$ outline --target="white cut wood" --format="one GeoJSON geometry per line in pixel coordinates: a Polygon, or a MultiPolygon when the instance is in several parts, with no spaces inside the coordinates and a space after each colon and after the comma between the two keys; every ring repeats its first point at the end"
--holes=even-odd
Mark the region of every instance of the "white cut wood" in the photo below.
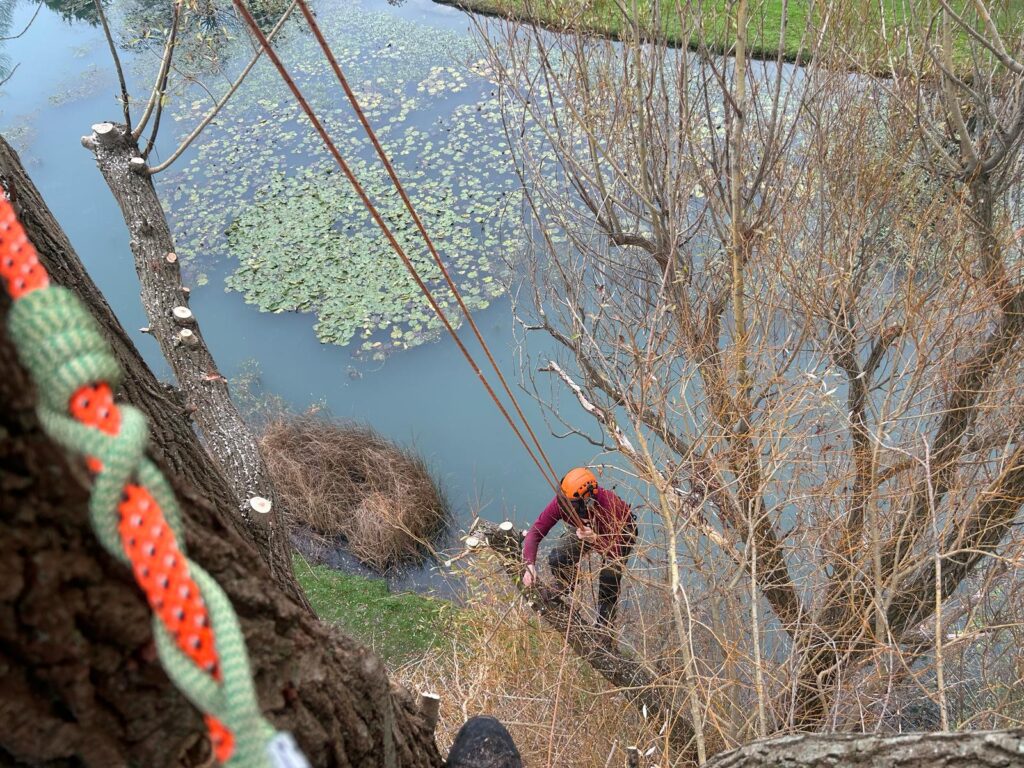
{"type": "Polygon", "coordinates": [[[473,549],[478,547],[481,545],[481,541],[478,537],[474,536],[469,536],[465,541],[467,548],[473,549]]]}
{"type": "Polygon", "coordinates": [[[177,306],[172,309],[172,314],[175,320],[180,324],[190,323],[193,319],[193,314],[191,310],[184,306],[177,306]]]}
{"type": "Polygon", "coordinates": [[[514,528],[514,524],[510,521],[505,521],[500,523],[498,527],[500,531],[506,532],[510,531],[514,528]]]}
{"type": "Polygon", "coordinates": [[[177,255],[173,252],[169,252],[165,257],[165,261],[169,264],[174,264],[177,260],[177,255]]]}
{"type": "Polygon", "coordinates": [[[272,502],[268,499],[258,496],[254,496],[248,500],[249,506],[256,512],[260,514],[266,514],[270,512],[272,508],[272,502]]]}
{"type": "Polygon", "coordinates": [[[113,123],[105,122],[92,125],[93,134],[89,139],[89,144],[85,146],[95,145],[106,146],[113,146],[119,137],[119,133],[113,123]]]}
{"type": "Polygon", "coordinates": [[[181,343],[191,346],[194,346],[198,344],[198,337],[189,329],[182,329],[178,334],[178,338],[181,343]]]}

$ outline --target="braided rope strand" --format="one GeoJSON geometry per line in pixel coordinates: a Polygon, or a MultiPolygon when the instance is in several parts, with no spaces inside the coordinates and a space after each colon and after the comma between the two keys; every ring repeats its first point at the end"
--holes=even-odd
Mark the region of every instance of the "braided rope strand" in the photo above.
{"type": "Polygon", "coordinates": [[[93,317],[70,291],[52,285],[9,202],[0,194],[0,277],[15,301],[8,318],[8,332],[39,391],[38,416],[45,431],[65,448],[84,456],[94,478],[89,507],[92,527],[102,546],[113,556],[129,565],[153,612],[153,632],[159,657],[170,679],[204,715],[216,759],[231,768],[268,768],[267,744],[277,737],[258,709],[246,648],[232,604],[213,578],[188,558],[183,548],[180,512],[174,495],[160,470],[143,455],[149,432],[144,416],[133,407],[115,403],[113,393],[121,378],[121,370],[93,317]]]}

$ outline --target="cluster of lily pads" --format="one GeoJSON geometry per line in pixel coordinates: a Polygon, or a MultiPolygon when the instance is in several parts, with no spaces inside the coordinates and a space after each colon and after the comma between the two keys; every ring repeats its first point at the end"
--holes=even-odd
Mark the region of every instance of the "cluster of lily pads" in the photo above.
{"type": "MultiPolygon", "coordinates": [[[[262,61],[184,160],[157,179],[162,196],[170,205],[178,249],[195,280],[228,262],[234,268],[225,285],[267,312],[301,311],[316,314],[316,332],[321,341],[343,345],[357,342],[356,354],[378,358],[437,337],[441,326],[430,306],[329,155],[272,66],[262,61]]],[[[506,258],[520,247],[522,220],[517,183],[505,139],[493,84],[484,76],[479,53],[470,37],[347,3],[324,6],[318,18],[421,217],[470,309],[481,309],[506,290],[506,258]]],[[[281,31],[281,55],[349,163],[423,277],[456,324],[458,319],[456,304],[312,37],[294,20],[281,31]]],[[[209,106],[209,101],[190,94],[171,107],[180,130],[187,131],[209,106]]],[[[249,49],[239,46],[239,67],[249,49]]]]}
{"type": "Polygon", "coordinates": [[[430,96],[435,96],[446,92],[457,93],[467,88],[467,82],[460,72],[453,67],[435,66],[431,70],[427,77],[417,86],[417,92],[426,93],[430,96]]]}

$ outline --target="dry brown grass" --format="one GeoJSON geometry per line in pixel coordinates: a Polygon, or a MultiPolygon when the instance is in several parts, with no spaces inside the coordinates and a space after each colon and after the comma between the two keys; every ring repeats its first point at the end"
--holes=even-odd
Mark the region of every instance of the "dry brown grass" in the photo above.
{"type": "Polygon", "coordinates": [[[421,456],[384,438],[368,426],[330,420],[313,414],[277,416],[268,420],[261,438],[261,448],[277,489],[291,515],[290,523],[305,526],[322,536],[344,536],[352,553],[364,564],[381,571],[403,564],[423,560],[451,522],[449,505],[421,456]]]}
{"type": "MultiPolygon", "coordinates": [[[[456,627],[447,644],[437,647],[421,659],[392,671],[397,681],[414,690],[435,692],[442,697],[437,737],[442,753],[449,747],[462,724],[472,715],[487,714],[498,718],[511,733],[527,767],[536,768],[595,768],[624,765],[626,748],[635,744],[661,755],[658,722],[646,721],[638,710],[565,645],[560,634],[543,626],[502,572],[485,554],[462,561],[462,575],[467,583],[467,606],[457,614],[456,627]]],[[[658,761],[653,754],[648,764],[658,761]]]]}

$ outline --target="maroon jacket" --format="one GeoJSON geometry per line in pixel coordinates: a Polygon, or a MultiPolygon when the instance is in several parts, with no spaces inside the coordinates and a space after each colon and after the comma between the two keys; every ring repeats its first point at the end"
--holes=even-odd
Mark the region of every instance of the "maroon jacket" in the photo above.
{"type": "MultiPolygon", "coordinates": [[[[630,518],[630,507],[613,492],[599,487],[595,493],[596,505],[592,505],[590,518],[585,521],[598,536],[595,548],[604,555],[616,555],[623,532],[627,529],[630,518]]],[[[525,538],[523,548],[523,558],[526,563],[531,564],[535,563],[537,551],[540,542],[559,520],[575,528],[576,520],[565,511],[557,496],[545,508],[529,530],[525,538]]]]}

